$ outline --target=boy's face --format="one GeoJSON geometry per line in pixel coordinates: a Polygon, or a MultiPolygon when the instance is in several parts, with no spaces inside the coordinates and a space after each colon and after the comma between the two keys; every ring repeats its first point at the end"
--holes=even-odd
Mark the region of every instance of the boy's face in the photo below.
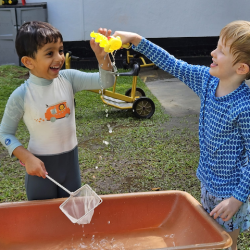
{"type": "Polygon", "coordinates": [[[35,59],[32,59],[32,65],[30,69],[31,73],[38,77],[43,78],[50,80],[54,79],[58,76],[59,72],[63,65],[65,60],[63,48],[63,44],[59,38],[58,41],[54,43],[48,43],[38,50],[36,54],[35,59]]]}
{"type": "Polygon", "coordinates": [[[237,63],[233,66],[234,57],[230,51],[230,47],[231,41],[229,40],[226,45],[223,42],[221,37],[218,42],[217,48],[213,51],[211,52],[212,58],[213,63],[210,65],[210,69],[209,71],[211,75],[216,77],[220,79],[221,80],[228,80],[232,78],[236,74],[236,70],[238,66],[237,63]]]}

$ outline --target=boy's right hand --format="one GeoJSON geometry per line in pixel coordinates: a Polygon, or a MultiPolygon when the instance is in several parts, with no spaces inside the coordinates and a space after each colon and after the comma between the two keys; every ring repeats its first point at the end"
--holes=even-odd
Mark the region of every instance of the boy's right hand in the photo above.
{"type": "Polygon", "coordinates": [[[46,178],[47,172],[44,163],[39,159],[33,155],[31,155],[26,159],[25,164],[26,172],[30,175],[35,175],[39,177],[46,178]]]}
{"type": "Polygon", "coordinates": [[[116,32],[112,35],[115,37],[119,36],[121,39],[123,44],[131,43],[135,45],[136,47],[139,44],[142,38],[140,35],[135,33],[122,31],[114,31],[116,32]]]}
{"type": "Polygon", "coordinates": [[[35,176],[46,178],[47,173],[48,174],[45,168],[45,166],[43,162],[22,146],[18,146],[18,147],[14,149],[13,154],[14,155],[19,159],[21,164],[26,167],[26,172],[30,175],[37,175],[35,176]]]}

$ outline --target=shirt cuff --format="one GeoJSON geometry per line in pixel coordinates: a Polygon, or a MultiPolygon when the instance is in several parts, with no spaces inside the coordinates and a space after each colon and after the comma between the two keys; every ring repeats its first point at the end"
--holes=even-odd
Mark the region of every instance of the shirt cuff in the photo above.
{"type": "Polygon", "coordinates": [[[113,86],[115,81],[115,76],[114,72],[110,71],[104,70],[103,69],[99,67],[99,72],[101,80],[102,87],[105,89],[113,86]]]}
{"type": "Polygon", "coordinates": [[[143,47],[146,43],[147,40],[143,37],[142,38],[138,45],[137,46],[133,45],[132,44],[132,49],[136,51],[141,51],[143,47]]]}
{"type": "Polygon", "coordinates": [[[232,195],[234,198],[244,203],[246,203],[247,200],[249,196],[248,194],[242,194],[242,192],[237,192],[235,191],[232,195]]]}

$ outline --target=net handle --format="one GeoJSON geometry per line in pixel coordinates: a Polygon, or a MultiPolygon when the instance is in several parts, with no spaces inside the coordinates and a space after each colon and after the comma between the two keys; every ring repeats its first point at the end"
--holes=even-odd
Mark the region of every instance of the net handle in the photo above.
{"type": "Polygon", "coordinates": [[[72,195],[72,193],[67,189],[60,184],[48,175],[46,175],[46,177],[60,187],[64,190],[69,194],[72,195]]]}

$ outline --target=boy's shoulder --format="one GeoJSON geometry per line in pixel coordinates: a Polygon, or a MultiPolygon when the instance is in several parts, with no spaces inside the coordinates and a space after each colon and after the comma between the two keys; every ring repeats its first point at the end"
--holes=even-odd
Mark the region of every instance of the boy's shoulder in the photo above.
{"type": "Polygon", "coordinates": [[[250,87],[244,82],[242,85],[242,87],[237,96],[238,96],[239,103],[240,102],[245,102],[250,103],[250,87]]]}
{"type": "Polygon", "coordinates": [[[13,91],[11,95],[17,96],[21,96],[25,94],[28,82],[29,81],[26,81],[23,83],[13,91]]]}
{"type": "Polygon", "coordinates": [[[250,115],[250,87],[245,83],[244,82],[240,89],[237,93],[237,94],[233,100],[233,101],[231,104],[233,112],[234,113],[238,115],[243,112],[249,112],[250,115]]]}
{"type": "Polygon", "coordinates": [[[9,97],[6,105],[6,109],[7,109],[13,110],[13,106],[17,111],[19,109],[15,107],[23,107],[25,99],[25,96],[27,88],[27,81],[26,81],[18,87],[13,91],[9,97]]]}

